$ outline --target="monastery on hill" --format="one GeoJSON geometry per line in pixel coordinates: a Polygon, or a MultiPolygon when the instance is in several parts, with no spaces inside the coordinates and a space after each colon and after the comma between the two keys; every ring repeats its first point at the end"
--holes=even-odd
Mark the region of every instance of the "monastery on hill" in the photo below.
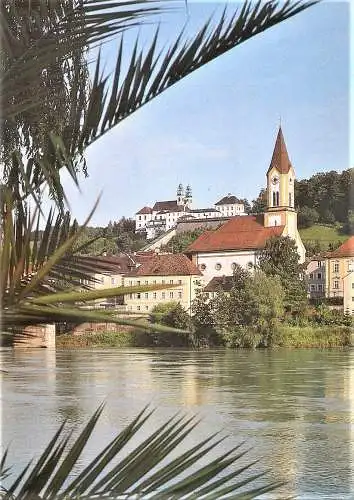
{"type": "Polygon", "coordinates": [[[215,277],[231,275],[237,264],[249,269],[256,265],[258,252],[263,249],[267,240],[273,236],[288,236],[295,240],[301,263],[305,261],[305,249],[297,228],[297,214],[295,210],[294,190],[295,172],[289,158],[281,127],[279,128],[272,157],[267,173],[267,209],[263,214],[255,215],[246,215],[242,217],[233,217],[218,229],[214,231],[206,231],[194,242],[189,246],[186,252],[203,274],[206,282],[215,277]]]}
{"type": "Polygon", "coordinates": [[[230,193],[217,202],[212,208],[206,208],[192,209],[192,191],[189,184],[184,191],[182,184],[179,184],[177,191],[177,200],[158,201],[151,207],[146,206],[139,210],[135,215],[136,232],[145,232],[148,240],[152,239],[176,226],[177,221],[187,220],[193,220],[221,218],[228,218],[237,215],[245,215],[245,209],[243,201],[230,194],[230,193]]]}

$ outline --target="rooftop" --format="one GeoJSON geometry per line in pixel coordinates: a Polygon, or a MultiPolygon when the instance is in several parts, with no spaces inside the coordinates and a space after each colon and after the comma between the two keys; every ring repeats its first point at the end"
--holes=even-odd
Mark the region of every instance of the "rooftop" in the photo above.
{"type": "Polygon", "coordinates": [[[286,146],[281,127],[279,127],[278,134],[276,140],[274,149],[270,165],[267,173],[269,173],[272,168],[276,168],[280,174],[287,174],[292,166],[288,154],[286,146]]]}
{"type": "Polygon", "coordinates": [[[231,290],[235,282],[234,276],[219,276],[221,277],[216,277],[212,278],[203,290],[205,292],[215,292],[220,290],[225,291],[227,292],[231,290]]]}
{"type": "Polygon", "coordinates": [[[218,206],[217,205],[238,204],[242,204],[244,203],[235,196],[230,194],[226,195],[228,196],[225,196],[214,205],[218,206]]]}
{"type": "Polygon", "coordinates": [[[200,271],[185,254],[161,254],[159,255],[155,255],[149,258],[144,262],[137,269],[127,275],[134,276],[180,276],[201,275],[200,271]]]}
{"type": "Polygon", "coordinates": [[[218,229],[214,231],[206,231],[187,248],[188,253],[240,250],[259,249],[264,248],[266,241],[273,236],[281,236],[285,226],[264,227],[264,214],[258,214],[232,218],[218,229]]]}
{"type": "Polygon", "coordinates": [[[354,257],[354,236],[352,236],[347,240],[338,248],[332,252],[328,252],[325,256],[328,258],[352,257],[354,257]]]}

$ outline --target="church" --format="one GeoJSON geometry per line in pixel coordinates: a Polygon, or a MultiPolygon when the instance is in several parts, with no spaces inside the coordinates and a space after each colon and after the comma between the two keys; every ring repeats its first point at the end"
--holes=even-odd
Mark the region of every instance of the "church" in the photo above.
{"type": "Polygon", "coordinates": [[[269,167],[266,174],[267,180],[267,208],[263,214],[239,216],[233,217],[217,230],[205,232],[189,246],[186,252],[203,274],[206,283],[213,278],[231,275],[237,264],[246,269],[252,269],[257,263],[257,255],[264,247],[268,239],[274,236],[288,236],[296,242],[300,262],[305,262],[305,249],[297,228],[297,214],[295,208],[294,190],[295,176],[295,171],[290,161],[281,127],[279,127],[273,153],[269,167]]]}

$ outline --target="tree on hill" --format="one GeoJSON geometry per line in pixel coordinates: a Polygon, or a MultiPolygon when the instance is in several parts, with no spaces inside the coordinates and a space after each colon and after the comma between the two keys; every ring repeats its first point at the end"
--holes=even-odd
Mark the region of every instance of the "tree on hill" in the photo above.
{"type": "Polygon", "coordinates": [[[193,243],[206,229],[204,228],[199,228],[194,230],[178,233],[174,236],[171,239],[167,244],[162,246],[161,250],[165,252],[176,253],[181,253],[185,252],[189,245],[193,243]]]}
{"type": "Polygon", "coordinates": [[[313,208],[306,206],[302,207],[298,210],[298,227],[301,228],[305,228],[310,227],[316,223],[317,223],[319,219],[319,215],[317,211],[313,208]]]}

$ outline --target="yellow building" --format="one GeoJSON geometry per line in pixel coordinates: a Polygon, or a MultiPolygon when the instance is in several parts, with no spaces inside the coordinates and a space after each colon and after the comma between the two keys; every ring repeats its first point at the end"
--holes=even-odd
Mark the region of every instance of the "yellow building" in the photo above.
{"type": "Polygon", "coordinates": [[[127,306],[127,311],[148,313],[158,304],[170,302],[177,302],[181,304],[185,310],[189,311],[198,289],[202,286],[202,275],[199,269],[183,254],[159,254],[149,259],[134,270],[124,276],[124,286],[128,287],[133,286],[160,285],[174,285],[173,287],[162,290],[126,294],[124,302],[127,306]]]}
{"type": "Polygon", "coordinates": [[[326,254],[326,297],[344,297],[344,310],[353,313],[354,307],[354,290],[352,273],[354,272],[354,236],[352,236],[337,249],[330,253],[326,254]]]}

